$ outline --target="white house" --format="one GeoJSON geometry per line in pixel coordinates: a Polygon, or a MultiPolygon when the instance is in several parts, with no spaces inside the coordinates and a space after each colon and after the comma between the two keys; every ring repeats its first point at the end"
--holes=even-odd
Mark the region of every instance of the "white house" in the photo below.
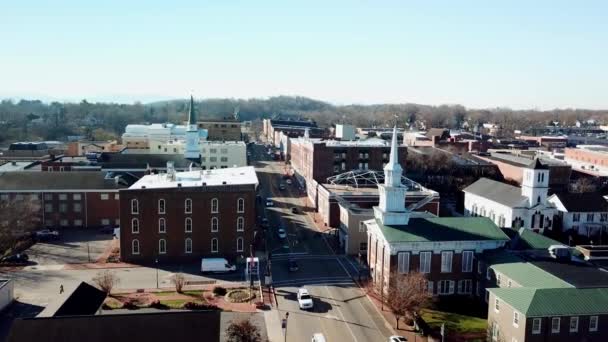
{"type": "Polygon", "coordinates": [[[558,212],[554,204],[547,201],[549,176],[549,168],[536,159],[525,168],[521,188],[485,178],[480,179],[463,190],[465,194],[465,202],[464,207],[466,216],[479,216],[488,217],[500,227],[525,228],[542,231],[546,228],[551,229],[553,225],[553,221],[558,212]]]}
{"type": "Polygon", "coordinates": [[[555,194],[549,197],[548,201],[557,207],[561,220],[563,231],[574,230],[578,233],[583,235],[590,236],[594,235],[605,229],[608,224],[608,202],[605,197],[596,192],[591,192],[587,193],[571,193],[555,194]]]}

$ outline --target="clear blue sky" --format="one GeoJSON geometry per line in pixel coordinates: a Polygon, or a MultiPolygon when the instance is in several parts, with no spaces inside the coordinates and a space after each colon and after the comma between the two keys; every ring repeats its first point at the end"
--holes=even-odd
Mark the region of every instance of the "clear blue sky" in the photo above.
{"type": "Polygon", "coordinates": [[[197,98],[222,97],[248,98],[281,95],[303,95],[339,104],[354,103],[397,103],[412,102],[430,104],[459,103],[469,107],[555,108],[560,107],[608,108],[608,1],[429,1],[298,1],[233,1],[229,0],[207,1],[106,0],[100,1],[19,1],[3,1],[0,10],[0,97],[37,97],[45,99],[80,100],[148,101],[169,98],[185,98],[192,90],[197,98]]]}

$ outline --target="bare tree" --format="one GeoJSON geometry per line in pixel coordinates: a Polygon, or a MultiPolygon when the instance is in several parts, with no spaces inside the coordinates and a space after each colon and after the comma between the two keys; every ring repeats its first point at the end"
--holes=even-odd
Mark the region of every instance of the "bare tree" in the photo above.
{"type": "Polygon", "coordinates": [[[391,275],[391,281],[387,298],[387,304],[390,308],[396,320],[396,326],[399,330],[399,320],[404,317],[414,319],[418,314],[420,310],[426,307],[430,304],[432,298],[432,294],[428,292],[427,280],[423,274],[418,272],[412,272],[405,274],[400,274],[394,271],[391,275]]]}
{"type": "Polygon", "coordinates": [[[119,283],[119,279],[114,272],[107,270],[103,270],[105,271],[98,272],[92,280],[101,290],[105,292],[109,295],[114,287],[119,283]]]}
{"type": "Polygon", "coordinates": [[[0,256],[12,252],[12,250],[17,244],[20,239],[27,236],[36,228],[40,221],[40,201],[37,199],[30,199],[16,200],[0,200],[0,256]]]}
{"type": "Polygon", "coordinates": [[[574,182],[570,184],[570,188],[569,191],[573,193],[578,193],[593,192],[597,191],[597,185],[592,179],[588,178],[579,178],[574,182]]]}
{"type": "Polygon", "coordinates": [[[182,293],[183,287],[185,286],[186,280],[185,276],[181,273],[176,273],[171,279],[171,280],[175,287],[176,292],[178,293],[182,293]]]}
{"type": "Polygon", "coordinates": [[[248,320],[241,320],[243,321],[231,322],[226,331],[227,339],[228,342],[261,342],[262,340],[258,327],[253,324],[248,320]]]}

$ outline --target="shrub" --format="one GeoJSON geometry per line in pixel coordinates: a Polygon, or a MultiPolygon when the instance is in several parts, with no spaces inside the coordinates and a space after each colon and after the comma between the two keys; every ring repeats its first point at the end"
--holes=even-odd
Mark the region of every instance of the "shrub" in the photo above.
{"type": "Polygon", "coordinates": [[[136,301],[130,300],[128,300],[124,302],[122,308],[124,309],[133,310],[138,308],[138,307],[135,302],[136,301]]]}
{"type": "Polygon", "coordinates": [[[191,302],[187,302],[182,306],[186,309],[191,310],[216,310],[220,309],[215,305],[195,302],[189,301],[191,302]]]}
{"type": "Polygon", "coordinates": [[[109,295],[112,291],[113,287],[119,283],[119,280],[115,273],[108,270],[97,273],[93,280],[93,281],[101,290],[105,292],[109,295]]]}
{"type": "Polygon", "coordinates": [[[160,300],[153,300],[148,306],[151,308],[162,309],[166,309],[169,307],[166,305],[161,303],[160,300]]]}
{"type": "Polygon", "coordinates": [[[177,293],[182,293],[183,287],[184,287],[186,283],[186,279],[184,275],[180,273],[178,273],[174,275],[171,280],[175,287],[177,293]]]}
{"type": "Polygon", "coordinates": [[[230,302],[237,303],[241,303],[246,302],[255,297],[255,295],[251,294],[248,290],[236,289],[238,290],[233,290],[229,291],[226,295],[226,300],[230,302]]]}
{"type": "Polygon", "coordinates": [[[217,286],[213,288],[213,294],[216,296],[222,296],[226,295],[227,291],[224,287],[218,286],[217,286]]]}

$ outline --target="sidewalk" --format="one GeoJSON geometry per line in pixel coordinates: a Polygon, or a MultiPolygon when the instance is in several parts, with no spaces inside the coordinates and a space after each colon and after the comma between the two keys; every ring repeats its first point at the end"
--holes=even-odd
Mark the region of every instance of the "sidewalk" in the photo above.
{"type": "Polygon", "coordinates": [[[269,311],[265,311],[264,316],[268,338],[270,342],[280,342],[284,341],[283,331],[281,327],[281,321],[280,314],[278,310],[273,310],[269,311]]]}

